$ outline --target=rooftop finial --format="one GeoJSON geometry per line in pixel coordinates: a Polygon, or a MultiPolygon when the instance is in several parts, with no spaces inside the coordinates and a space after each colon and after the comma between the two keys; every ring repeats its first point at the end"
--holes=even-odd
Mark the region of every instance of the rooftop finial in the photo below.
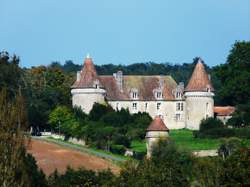
{"type": "Polygon", "coordinates": [[[201,57],[198,58],[198,63],[202,63],[202,61],[203,61],[201,57]]]}

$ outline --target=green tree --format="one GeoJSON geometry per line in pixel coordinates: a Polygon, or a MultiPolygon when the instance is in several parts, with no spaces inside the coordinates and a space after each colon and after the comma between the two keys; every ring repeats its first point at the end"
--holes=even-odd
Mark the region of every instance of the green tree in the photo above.
{"type": "Polygon", "coordinates": [[[43,172],[38,172],[37,167],[30,155],[27,155],[26,150],[26,142],[28,142],[28,136],[25,141],[24,131],[27,127],[27,121],[24,102],[23,98],[20,92],[15,94],[17,96],[15,100],[8,100],[8,95],[6,89],[3,89],[0,93],[0,156],[0,186],[6,187],[13,186],[41,186],[36,179],[38,179],[38,177],[41,184],[46,184],[45,178],[43,172]]]}
{"type": "Polygon", "coordinates": [[[224,159],[236,152],[245,147],[245,145],[244,145],[242,140],[238,138],[232,137],[233,138],[224,139],[218,150],[219,155],[224,159]]]}
{"type": "MultiPolygon", "coordinates": [[[[49,123],[53,129],[56,129],[60,134],[60,130],[63,130],[63,127],[65,131],[65,128],[68,126],[65,124],[72,122],[70,121],[74,119],[74,117],[71,111],[68,107],[64,106],[58,106],[50,113],[49,118],[49,123]]],[[[67,129],[66,130],[67,132],[67,129]]]]}
{"type": "Polygon", "coordinates": [[[227,63],[217,66],[214,70],[222,85],[217,91],[217,96],[221,99],[219,99],[221,104],[232,105],[243,104],[250,100],[250,83],[249,85],[250,79],[250,41],[237,41],[233,46],[227,58],[227,63]]]}

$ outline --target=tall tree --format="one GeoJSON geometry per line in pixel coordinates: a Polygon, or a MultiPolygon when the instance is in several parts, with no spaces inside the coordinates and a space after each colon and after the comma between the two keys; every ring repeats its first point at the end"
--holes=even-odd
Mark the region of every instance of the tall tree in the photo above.
{"type": "Polygon", "coordinates": [[[219,66],[214,69],[216,74],[220,81],[222,86],[217,90],[217,94],[219,98],[221,104],[234,105],[243,104],[250,100],[250,83],[249,85],[250,79],[250,41],[237,41],[233,46],[227,58],[227,62],[224,64],[219,66]]]}

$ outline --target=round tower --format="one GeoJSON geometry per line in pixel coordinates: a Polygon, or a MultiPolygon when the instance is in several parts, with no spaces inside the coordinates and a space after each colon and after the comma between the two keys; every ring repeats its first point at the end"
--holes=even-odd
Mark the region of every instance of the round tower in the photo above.
{"type": "Polygon", "coordinates": [[[203,64],[201,59],[199,58],[188,84],[184,91],[184,95],[186,100],[186,128],[191,129],[198,130],[201,120],[209,117],[213,117],[214,115],[213,109],[214,107],[214,102],[213,98],[214,94],[214,89],[210,81],[210,78],[206,72],[203,64]]]}
{"type": "Polygon", "coordinates": [[[147,153],[147,157],[150,158],[152,153],[152,150],[154,146],[160,139],[164,139],[168,138],[169,134],[169,130],[164,123],[160,117],[161,116],[156,116],[155,119],[154,119],[146,130],[146,141],[147,153]]]}
{"type": "Polygon", "coordinates": [[[81,71],[77,73],[77,78],[75,82],[71,88],[72,99],[72,103],[73,107],[75,106],[80,107],[84,112],[88,114],[92,108],[95,102],[96,103],[104,103],[106,91],[102,85],[98,76],[92,60],[89,56],[89,55],[85,58],[83,67],[81,71]]]}

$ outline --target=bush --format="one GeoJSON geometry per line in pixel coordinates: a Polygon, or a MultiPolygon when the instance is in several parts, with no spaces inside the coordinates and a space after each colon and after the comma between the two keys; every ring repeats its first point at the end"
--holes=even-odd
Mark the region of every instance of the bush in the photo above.
{"type": "Polygon", "coordinates": [[[133,155],[133,159],[134,158],[138,160],[143,160],[146,155],[146,152],[137,152],[135,151],[133,155]]]}
{"type": "Polygon", "coordinates": [[[212,129],[223,128],[224,126],[224,125],[221,120],[213,118],[206,118],[208,119],[203,119],[200,124],[200,130],[198,131],[202,132],[206,131],[210,129],[212,129]]]}
{"type": "Polygon", "coordinates": [[[250,128],[235,129],[223,128],[216,128],[214,129],[210,129],[203,132],[198,131],[194,131],[193,134],[194,137],[197,138],[221,138],[232,137],[236,137],[245,139],[249,139],[250,137],[250,128]]]}
{"type": "Polygon", "coordinates": [[[229,156],[231,155],[240,149],[245,147],[242,140],[238,138],[233,137],[233,138],[224,139],[222,144],[220,146],[218,150],[219,155],[223,157],[223,159],[224,159],[229,156]]]}
{"type": "Polygon", "coordinates": [[[125,153],[126,149],[126,147],[122,145],[118,145],[115,144],[111,145],[110,151],[113,153],[118,154],[122,154],[123,155],[125,153]]]}
{"type": "Polygon", "coordinates": [[[113,138],[114,144],[122,145],[128,148],[130,147],[131,143],[127,136],[119,134],[115,135],[113,138]]]}

